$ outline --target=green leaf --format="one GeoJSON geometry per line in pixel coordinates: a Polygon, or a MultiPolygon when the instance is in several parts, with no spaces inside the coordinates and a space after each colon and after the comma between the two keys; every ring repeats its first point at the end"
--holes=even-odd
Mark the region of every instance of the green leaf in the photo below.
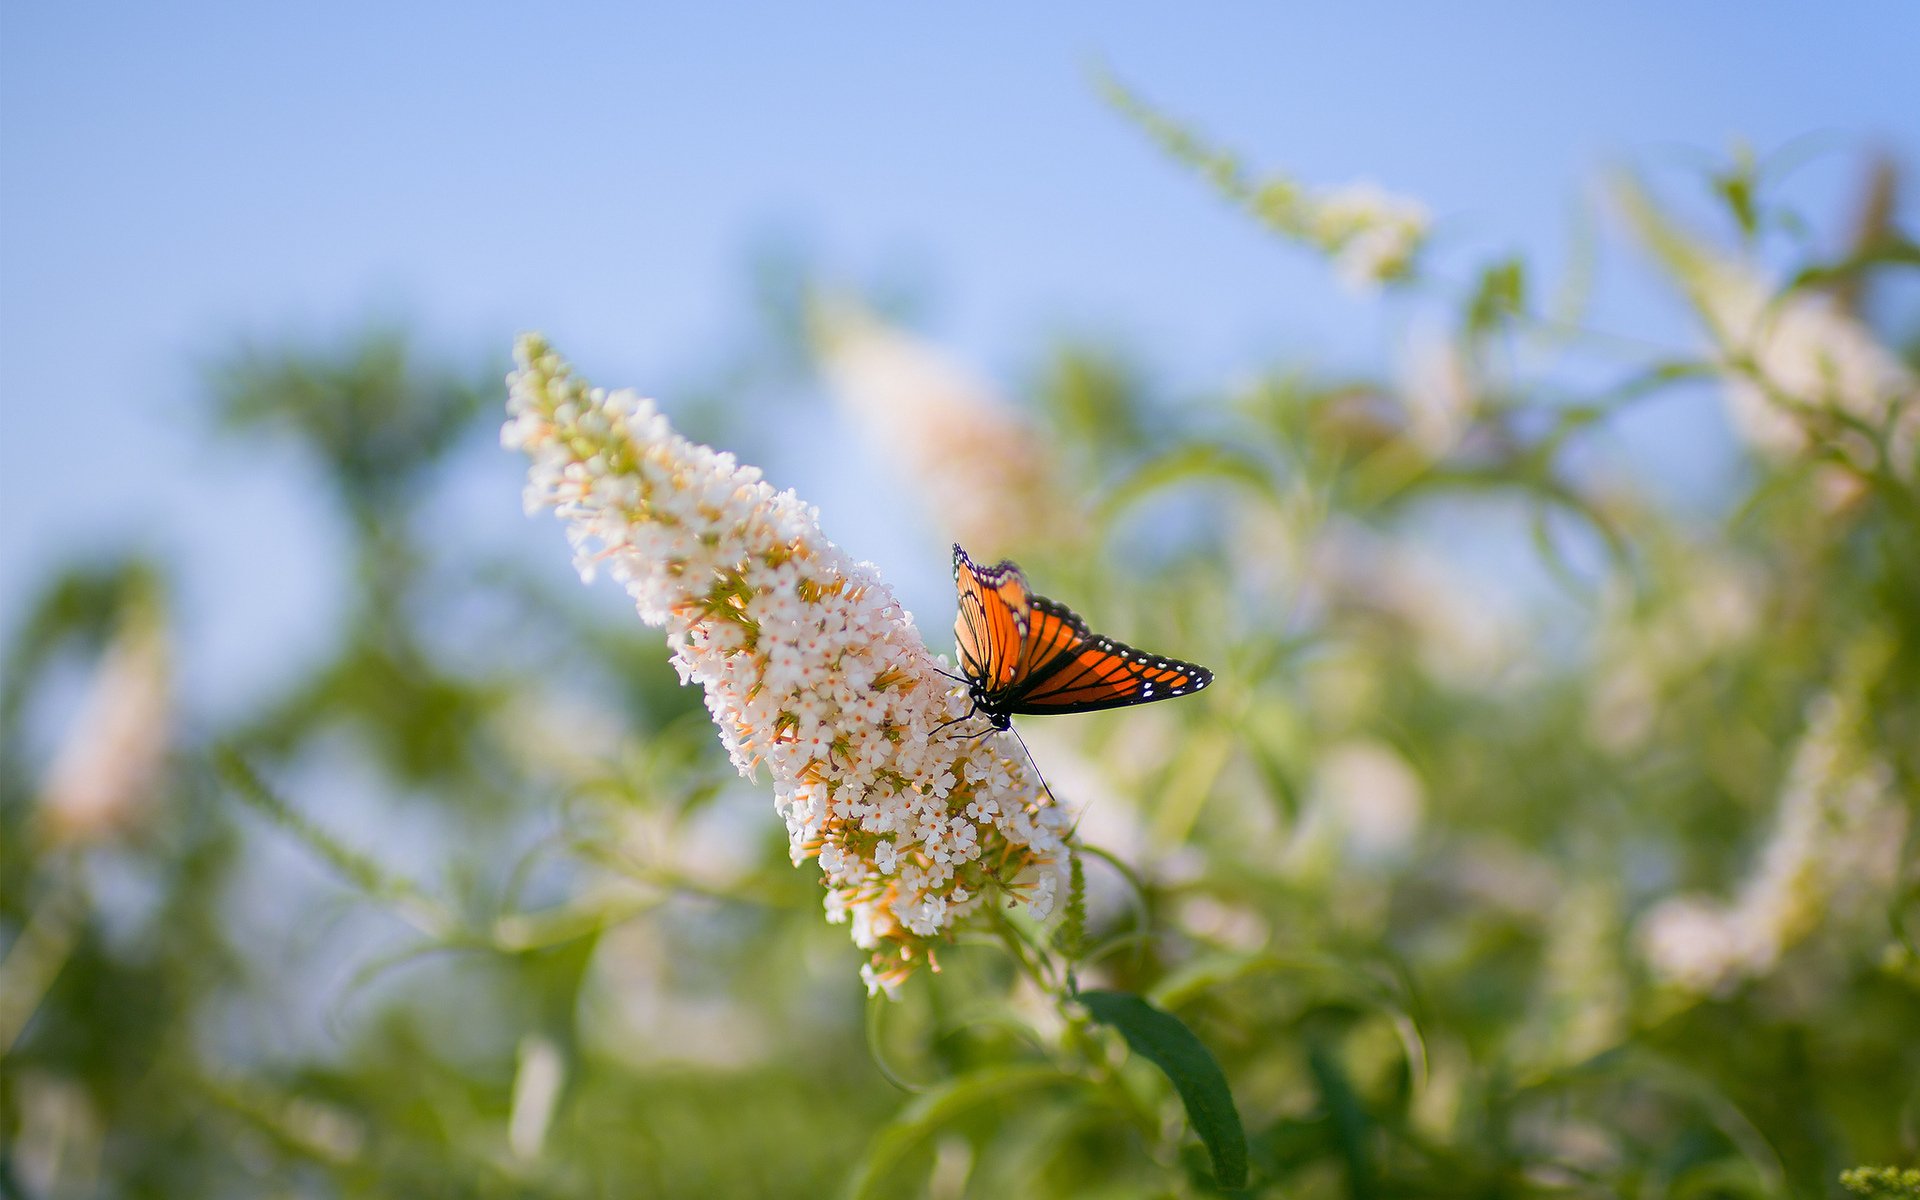
{"type": "Polygon", "coordinates": [[[1247,1184],[1248,1154],[1245,1133],[1222,1069],[1206,1047],[1182,1021],[1133,994],[1114,991],[1090,991],[1077,996],[1095,1021],[1116,1028],[1132,1051],[1148,1059],[1168,1077],[1179,1094],[1193,1126],[1210,1155],[1216,1180],[1227,1189],[1239,1189],[1247,1184]]]}
{"type": "Polygon", "coordinates": [[[1333,1133],[1348,1176],[1348,1191],[1353,1200],[1366,1200],[1378,1194],[1375,1171],[1369,1139],[1370,1118],[1337,1059],[1321,1044],[1309,1046],[1309,1067],[1321,1096],[1323,1106],[1331,1116],[1333,1133]]]}
{"type": "Polygon", "coordinates": [[[1510,257],[1491,264],[1483,270],[1467,307],[1467,332],[1473,336],[1481,336],[1493,330],[1499,323],[1524,311],[1527,300],[1527,290],[1524,263],[1519,259],[1510,257]]]}
{"type": "Polygon", "coordinates": [[[1759,222],[1757,191],[1757,180],[1751,163],[1744,161],[1729,171],[1713,178],[1713,188],[1727,205],[1743,235],[1749,239],[1755,236],[1759,222]]]}

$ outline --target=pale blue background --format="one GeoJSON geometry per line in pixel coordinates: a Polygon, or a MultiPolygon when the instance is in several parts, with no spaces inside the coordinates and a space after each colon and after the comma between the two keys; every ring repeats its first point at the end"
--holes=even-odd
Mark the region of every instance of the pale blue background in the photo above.
{"type": "MultiPolygon", "coordinates": [[[[1152,99],[1262,163],[1330,184],[1363,177],[1426,199],[1458,242],[1558,255],[1570,217],[1609,163],[1675,164],[1743,138],[1765,150],[1814,133],[1849,151],[1882,144],[1915,161],[1920,4],[1805,5],[1328,4],[1247,6],[825,5],[696,6],[92,5],[7,2],[0,14],[0,300],[5,416],[0,452],[0,629],[18,621],[26,587],[52,563],[105,547],[146,545],[181,562],[188,690],[204,704],[239,705],[323,650],[343,580],[334,530],[297,458],[208,446],[196,406],[196,367],[240,334],[333,336],[377,311],[401,315],[461,362],[503,356],[514,330],[540,327],[601,382],[669,394],[739,334],[745,246],[768,229],[795,231],[847,278],[915,278],[936,298],[930,331],[1014,384],[1056,332],[1075,329],[1128,339],[1171,387],[1203,386],[1284,357],[1351,366],[1378,361],[1387,339],[1379,308],[1340,292],[1309,257],[1274,243],[1161,158],[1092,95],[1084,68],[1100,60],[1152,99]]],[[[829,532],[910,582],[944,576],[944,547],[868,526],[868,481],[820,469],[824,436],[776,469],[826,503],[829,532]]],[[[454,482],[448,528],[498,528],[563,560],[558,532],[521,523],[511,460],[454,482]]],[[[1670,415],[1646,450],[1661,468],[1724,468],[1717,414],[1703,406],[1670,415]]],[[[1601,316],[1625,331],[1685,343],[1673,306],[1628,273],[1605,278],[1601,316]]],[[[1858,155],[1821,159],[1795,182],[1816,214],[1843,211],[1858,155]]]]}

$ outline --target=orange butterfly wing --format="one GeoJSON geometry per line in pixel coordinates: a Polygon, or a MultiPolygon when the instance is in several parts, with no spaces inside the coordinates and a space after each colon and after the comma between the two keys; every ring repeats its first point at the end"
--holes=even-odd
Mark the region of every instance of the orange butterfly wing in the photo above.
{"type": "Polygon", "coordinates": [[[1027,638],[1031,599],[1023,576],[1015,564],[1005,560],[991,568],[980,568],[955,544],[954,569],[958,598],[955,632],[964,674],[992,691],[1005,690],[1020,676],[1022,650],[1027,638]]]}
{"type": "Polygon", "coordinates": [[[1071,654],[1090,636],[1083,622],[1069,610],[1041,597],[1031,597],[1029,605],[1028,633],[1023,643],[1019,666],[1014,678],[1021,681],[1030,681],[1042,677],[1065,655],[1071,654]]]}
{"type": "Polygon", "coordinates": [[[1026,714],[1097,711],[1185,695],[1210,685],[1211,672],[1194,664],[1143,652],[1087,629],[1083,621],[1069,609],[1043,597],[1031,597],[1030,635],[1023,650],[1023,662],[1032,668],[1017,675],[1017,686],[1004,702],[1009,713],[1026,714]]]}

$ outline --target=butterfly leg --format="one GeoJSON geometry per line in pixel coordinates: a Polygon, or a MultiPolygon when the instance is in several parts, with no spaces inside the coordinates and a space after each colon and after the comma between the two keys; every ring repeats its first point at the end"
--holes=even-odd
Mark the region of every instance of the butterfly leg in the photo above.
{"type": "Polygon", "coordinates": [[[977,714],[977,709],[942,723],[929,731],[929,738],[952,725],[968,720],[977,714]]]}

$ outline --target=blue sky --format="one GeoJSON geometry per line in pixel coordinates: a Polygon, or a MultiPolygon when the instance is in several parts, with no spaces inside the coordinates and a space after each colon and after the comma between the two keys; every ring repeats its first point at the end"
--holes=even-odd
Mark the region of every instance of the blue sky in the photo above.
{"type": "MultiPolygon", "coordinates": [[[[1197,385],[1283,358],[1349,365],[1378,361],[1384,337],[1377,307],[1338,291],[1314,262],[1261,236],[1102,107],[1085,80],[1094,61],[1258,163],[1330,184],[1365,177],[1426,200],[1458,239],[1556,254],[1572,212],[1608,164],[1672,162],[1743,139],[1764,150],[1811,133],[1920,160],[1920,5],[1279,4],[1200,14],[1190,6],[878,6],[697,6],[30,5],[0,9],[0,287],[7,434],[0,442],[0,628],[15,624],[28,586],[49,564],[104,547],[146,546],[180,561],[192,683],[215,693],[250,664],[319,652],[343,581],[303,463],[284,455],[208,445],[195,407],[197,366],[238,334],[329,336],[378,311],[403,314],[438,347],[467,360],[502,355],[514,330],[540,327],[600,381],[665,393],[739,330],[745,247],[768,229],[798,230],[833,272],[923,279],[937,299],[929,331],[1010,381],[1063,329],[1128,339],[1173,382],[1197,385]]],[[[1620,327],[1681,340],[1670,309],[1623,284],[1607,301],[1620,327]]],[[[1851,185],[1843,156],[1815,163],[1796,186],[1814,211],[1836,211],[1851,185]]],[[[518,521],[510,462],[459,494],[518,521]]]]}

